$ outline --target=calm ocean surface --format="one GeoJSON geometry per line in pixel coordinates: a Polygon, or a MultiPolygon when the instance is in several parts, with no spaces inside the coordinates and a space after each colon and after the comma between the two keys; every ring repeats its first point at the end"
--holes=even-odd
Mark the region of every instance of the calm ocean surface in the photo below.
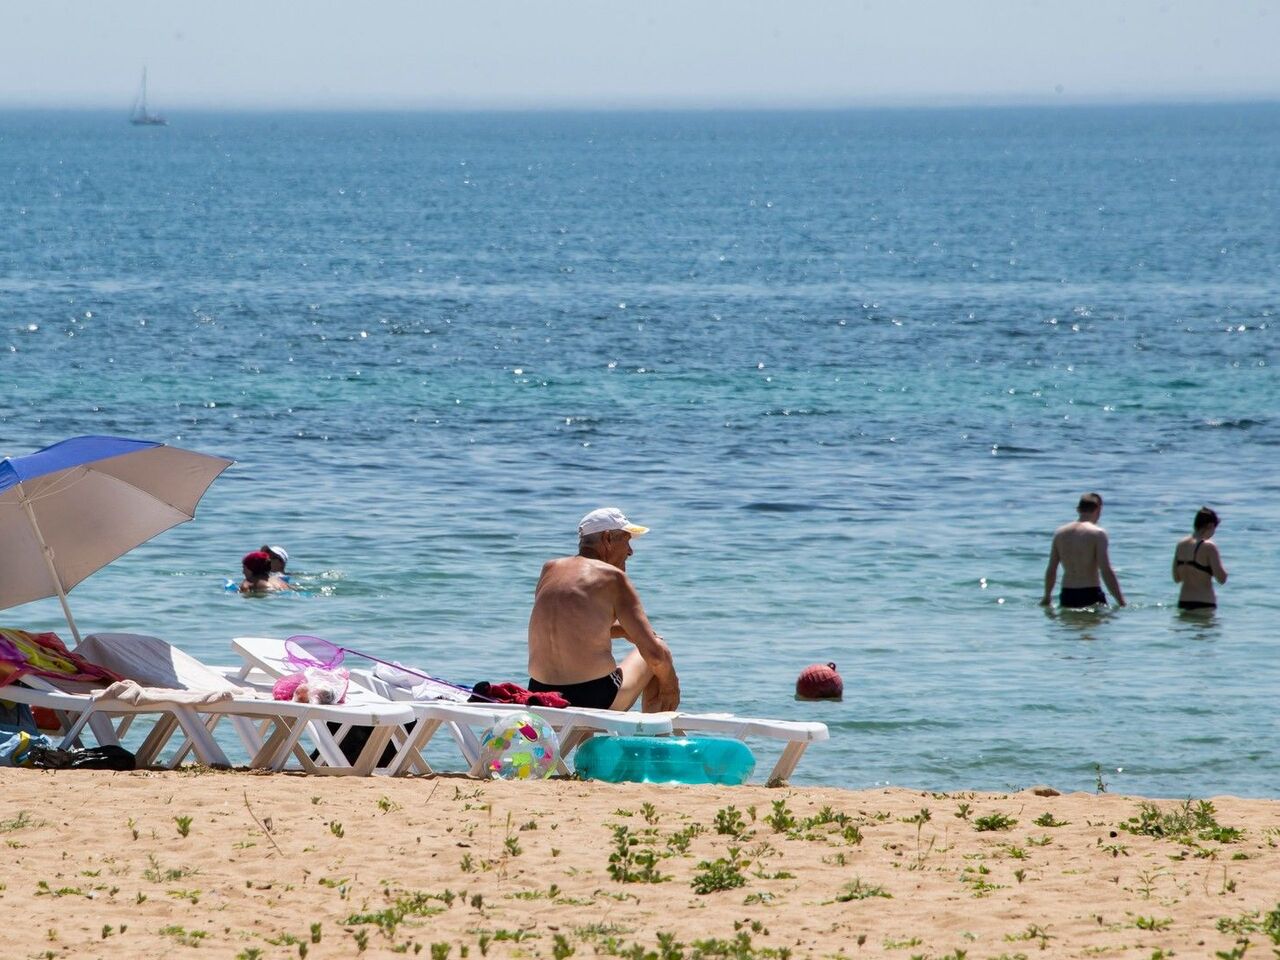
{"type": "MultiPolygon", "coordinates": [[[[0,454],[22,454],[71,435],[101,433],[154,439],[235,458],[191,523],[168,532],[85,581],[70,597],[82,629],[157,633],[210,661],[229,662],[232,635],[311,633],[425,666],[458,681],[524,679],[524,629],[540,563],[575,549],[579,515],[609,503],[650,527],[629,568],[655,625],[673,647],[689,708],[826,721],[833,739],[809,749],[794,782],[862,787],[1095,789],[1095,763],[1112,793],[1280,796],[1277,631],[1280,620],[1280,377],[1280,105],[1102,109],[575,115],[179,115],[168,129],[131,128],[121,114],[0,114],[0,454]],[[1088,489],[1104,493],[1113,558],[1131,607],[1106,615],[1051,615],[1037,605],[1050,535],[1088,489]],[[1203,502],[1222,513],[1219,545],[1232,576],[1211,619],[1180,618],[1169,570],[1173,546],[1203,502]],[[246,600],[222,590],[244,552],[267,542],[283,544],[307,596],[246,600]],[[808,662],[836,661],[847,689],[841,704],[794,702],[793,678],[808,662]]],[[[5,624],[66,632],[56,600],[4,611],[5,624]]]]}

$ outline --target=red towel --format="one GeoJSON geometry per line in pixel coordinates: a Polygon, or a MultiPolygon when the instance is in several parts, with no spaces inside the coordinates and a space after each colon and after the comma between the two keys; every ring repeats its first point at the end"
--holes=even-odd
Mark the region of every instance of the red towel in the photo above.
{"type": "Polygon", "coordinates": [[[512,682],[492,683],[482,681],[475,684],[473,688],[473,701],[480,701],[484,700],[524,705],[560,708],[570,706],[570,702],[556,691],[532,692],[512,682]]]}

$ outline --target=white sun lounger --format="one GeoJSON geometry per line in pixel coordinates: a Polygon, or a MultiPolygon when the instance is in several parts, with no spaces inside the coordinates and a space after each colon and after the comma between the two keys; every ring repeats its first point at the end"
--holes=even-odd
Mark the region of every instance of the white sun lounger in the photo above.
{"type": "MultiPolygon", "coordinates": [[[[185,738],[168,765],[175,766],[191,751],[204,763],[228,765],[227,757],[211,734],[222,718],[231,720],[249,752],[252,769],[282,770],[293,755],[306,773],[368,775],[375,771],[378,760],[392,733],[414,717],[408,706],[386,703],[326,705],[272,700],[270,692],[230,683],[220,674],[159,638],[130,634],[96,634],[86,638],[76,650],[87,659],[152,689],[159,698],[169,689],[185,701],[194,693],[214,693],[223,697],[212,702],[157,702],[142,709],[127,709],[123,712],[162,712],[173,718],[167,725],[159,722],[148,738],[147,763],[153,762],[169,738],[180,728],[185,738]],[[356,725],[374,728],[366,744],[355,760],[347,761],[329,724],[338,724],[341,731],[356,725]],[[320,759],[318,763],[300,744],[304,733],[314,741],[320,759]]],[[[114,701],[99,701],[98,711],[112,715],[129,705],[114,701]]]]}
{"type": "Polygon", "coordinates": [[[745,717],[726,713],[686,713],[677,711],[663,716],[669,716],[676,734],[714,734],[742,740],[758,738],[784,742],[785,746],[769,775],[767,782],[772,785],[788,781],[809,744],[830,739],[826,724],[815,721],[794,721],[745,717]]]}
{"type": "MultiPolygon", "coordinates": [[[[789,780],[809,744],[830,739],[827,725],[814,721],[794,721],[744,717],[732,714],[677,712],[654,714],[570,707],[566,708],[531,708],[552,723],[561,740],[562,772],[567,772],[562,763],[584,739],[596,733],[627,735],[711,734],[741,739],[757,738],[783,742],[783,750],[767,778],[770,784],[789,780]]],[[[441,701],[428,701],[430,711],[418,706],[429,728],[414,739],[418,754],[442,724],[450,729],[473,773],[478,773],[479,740],[474,729],[492,724],[493,713],[525,708],[503,704],[453,704],[441,701]],[[477,716],[476,708],[483,708],[484,716],[477,716]]],[[[297,669],[287,664],[283,639],[243,637],[234,639],[231,644],[245,664],[238,676],[247,676],[253,668],[269,676],[278,677],[297,669]]],[[[351,670],[355,683],[385,698],[400,701],[412,700],[411,692],[392,685],[364,670],[351,670]]]]}
{"type": "MultiPolygon", "coordinates": [[[[412,731],[399,731],[392,737],[397,753],[387,772],[430,772],[431,768],[421,753],[443,727],[451,733],[472,775],[480,775],[480,732],[514,712],[526,709],[546,720],[556,732],[560,743],[559,773],[570,773],[563,760],[585,739],[595,733],[627,735],[663,735],[672,733],[672,718],[663,715],[569,707],[558,708],[489,703],[464,703],[442,700],[414,700],[411,691],[390,684],[366,670],[354,669],[344,662],[352,677],[347,698],[369,698],[412,706],[417,721],[412,731]]],[[[271,680],[297,671],[287,660],[284,639],[241,636],[232,640],[232,647],[244,663],[235,675],[238,683],[252,678],[255,670],[271,680]]]]}

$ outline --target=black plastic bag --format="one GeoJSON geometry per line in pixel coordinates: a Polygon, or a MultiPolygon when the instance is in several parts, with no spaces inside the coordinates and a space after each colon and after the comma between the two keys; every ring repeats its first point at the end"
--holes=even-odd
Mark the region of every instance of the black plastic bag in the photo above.
{"type": "Polygon", "coordinates": [[[28,751],[28,761],[25,766],[43,769],[102,769],[122,771],[130,771],[136,769],[136,758],[131,752],[114,744],[86,749],[72,749],[33,747],[28,751]]]}

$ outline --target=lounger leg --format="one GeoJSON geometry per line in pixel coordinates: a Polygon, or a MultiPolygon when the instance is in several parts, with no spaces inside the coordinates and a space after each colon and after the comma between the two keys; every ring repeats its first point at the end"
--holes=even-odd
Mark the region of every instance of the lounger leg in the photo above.
{"type": "Polygon", "coordinates": [[[190,707],[181,707],[174,710],[174,715],[189,740],[199,760],[206,765],[230,767],[229,761],[198,714],[190,707]]]}
{"type": "Polygon", "coordinates": [[[772,771],[768,781],[771,786],[789,780],[809,743],[802,741],[792,741],[787,744],[772,771]]]}
{"type": "Polygon", "coordinates": [[[393,727],[384,725],[374,728],[352,768],[352,773],[357,776],[370,776],[375,770],[383,752],[393,732],[393,727]]]}
{"type": "Polygon", "coordinates": [[[431,773],[432,769],[422,755],[422,751],[442,724],[442,720],[421,718],[416,721],[412,732],[400,749],[387,771],[391,776],[400,775],[403,767],[411,765],[418,768],[422,773],[431,773]]]}
{"type": "Polygon", "coordinates": [[[171,737],[176,726],[176,721],[171,714],[165,713],[159,717],[137,751],[135,756],[138,767],[148,767],[156,765],[159,755],[171,737]]]}
{"type": "Polygon", "coordinates": [[[280,717],[275,722],[273,731],[251,762],[251,767],[255,769],[269,769],[274,771],[282,768],[306,726],[305,722],[292,718],[280,717]]]}
{"type": "Polygon", "coordinates": [[[592,736],[593,731],[581,728],[572,721],[559,732],[559,741],[560,747],[556,773],[567,776],[571,773],[566,762],[568,757],[587,739],[592,736]]]}

